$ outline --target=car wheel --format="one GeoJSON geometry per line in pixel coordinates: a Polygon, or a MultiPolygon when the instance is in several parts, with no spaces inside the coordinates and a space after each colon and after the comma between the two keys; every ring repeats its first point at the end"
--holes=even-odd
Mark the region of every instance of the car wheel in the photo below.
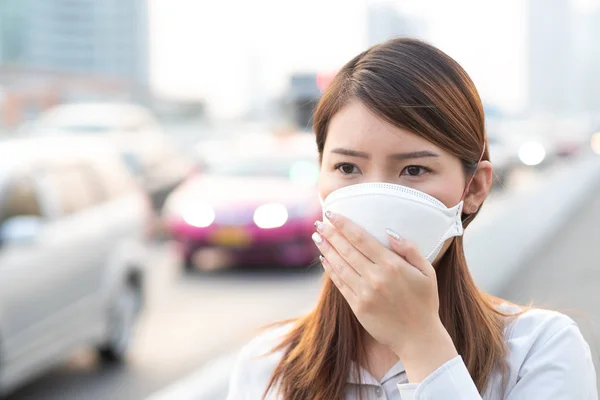
{"type": "Polygon", "coordinates": [[[108,336],[104,345],[99,348],[99,355],[103,361],[111,363],[121,363],[125,361],[130,345],[136,319],[136,315],[140,305],[140,294],[139,289],[128,283],[121,291],[118,295],[110,311],[108,325],[108,336]]]}

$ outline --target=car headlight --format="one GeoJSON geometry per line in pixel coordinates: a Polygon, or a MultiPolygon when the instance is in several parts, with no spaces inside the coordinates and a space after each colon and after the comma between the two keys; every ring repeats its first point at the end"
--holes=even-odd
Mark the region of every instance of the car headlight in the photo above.
{"type": "Polygon", "coordinates": [[[519,150],[519,158],[523,164],[530,166],[535,166],[540,164],[546,157],[546,152],[544,148],[540,143],[536,142],[527,142],[522,145],[519,150]]]}
{"type": "Polygon", "coordinates": [[[183,210],[182,215],[183,220],[188,224],[195,227],[201,228],[205,228],[209,226],[214,222],[215,218],[215,214],[214,210],[210,205],[206,204],[193,204],[188,206],[183,210]]]}
{"type": "Polygon", "coordinates": [[[264,229],[268,229],[277,228],[283,226],[287,222],[288,218],[288,212],[286,207],[280,204],[266,204],[259,207],[255,210],[253,218],[255,224],[260,228],[264,229]]]}

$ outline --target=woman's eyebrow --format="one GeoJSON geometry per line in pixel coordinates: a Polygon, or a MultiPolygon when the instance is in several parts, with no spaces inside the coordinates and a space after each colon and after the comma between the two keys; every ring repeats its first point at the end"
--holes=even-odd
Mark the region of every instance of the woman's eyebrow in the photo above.
{"type": "Polygon", "coordinates": [[[426,150],[423,151],[420,151],[404,153],[402,153],[392,154],[387,157],[397,160],[400,160],[413,159],[431,157],[439,157],[440,155],[434,152],[426,150]]]}
{"type": "Polygon", "coordinates": [[[361,158],[370,159],[370,155],[367,153],[348,149],[340,148],[336,148],[330,151],[333,153],[352,157],[356,157],[361,158]]]}
{"type": "MultiPolygon", "coordinates": [[[[421,151],[402,153],[392,154],[387,157],[397,160],[401,160],[421,158],[430,157],[439,157],[440,155],[434,152],[426,150],[421,151]]],[[[370,155],[368,153],[342,148],[336,148],[330,151],[333,153],[348,156],[361,158],[370,159],[370,155]]]]}

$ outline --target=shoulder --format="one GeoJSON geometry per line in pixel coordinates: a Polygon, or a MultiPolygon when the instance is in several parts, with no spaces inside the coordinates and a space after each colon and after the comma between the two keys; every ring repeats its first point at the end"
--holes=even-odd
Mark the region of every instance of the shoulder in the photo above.
{"type": "Polygon", "coordinates": [[[485,399],[496,399],[504,392],[510,399],[568,399],[597,400],[596,375],[590,349],[576,323],[569,317],[559,312],[533,308],[523,308],[505,303],[497,307],[499,311],[506,314],[505,341],[507,350],[505,358],[505,369],[497,371],[489,382],[485,399]]]}
{"type": "Polygon", "coordinates": [[[291,331],[294,323],[289,323],[271,328],[263,332],[254,338],[243,347],[239,353],[229,383],[229,398],[236,399],[248,399],[261,398],[269,382],[273,372],[283,357],[283,350],[275,352],[272,350],[284,340],[285,335],[291,331]]]}
{"type": "Polygon", "coordinates": [[[570,332],[570,335],[575,335],[583,338],[580,333],[577,324],[568,316],[559,312],[555,311],[534,308],[524,310],[515,306],[511,306],[507,313],[521,313],[514,317],[510,317],[506,327],[506,337],[508,342],[515,341],[522,343],[526,343],[542,345],[546,342],[562,332],[570,332]]]}
{"type": "Polygon", "coordinates": [[[567,326],[577,326],[573,320],[565,314],[555,311],[536,308],[524,308],[514,305],[503,304],[499,308],[500,311],[509,314],[515,314],[515,317],[510,317],[506,327],[508,337],[527,335],[544,335],[561,329],[567,326]]]}
{"type": "Polygon", "coordinates": [[[580,331],[576,323],[569,317],[559,312],[540,309],[529,309],[515,317],[507,324],[505,337],[508,350],[508,367],[515,382],[529,379],[524,378],[538,375],[542,372],[546,375],[582,388],[587,387],[596,387],[595,380],[595,371],[589,346],[580,331]]]}

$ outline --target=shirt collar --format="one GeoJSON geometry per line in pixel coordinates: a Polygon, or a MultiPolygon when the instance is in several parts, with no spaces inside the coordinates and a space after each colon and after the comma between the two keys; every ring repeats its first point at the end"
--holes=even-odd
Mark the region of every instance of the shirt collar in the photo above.
{"type": "Polygon", "coordinates": [[[400,360],[385,374],[380,383],[366,370],[353,362],[351,366],[350,372],[346,383],[359,384],[359,375],[361,384],[378,385],[382,384],[391,379],[396,377],[401,374],[405,372],[404,366],[400,360]]]}

